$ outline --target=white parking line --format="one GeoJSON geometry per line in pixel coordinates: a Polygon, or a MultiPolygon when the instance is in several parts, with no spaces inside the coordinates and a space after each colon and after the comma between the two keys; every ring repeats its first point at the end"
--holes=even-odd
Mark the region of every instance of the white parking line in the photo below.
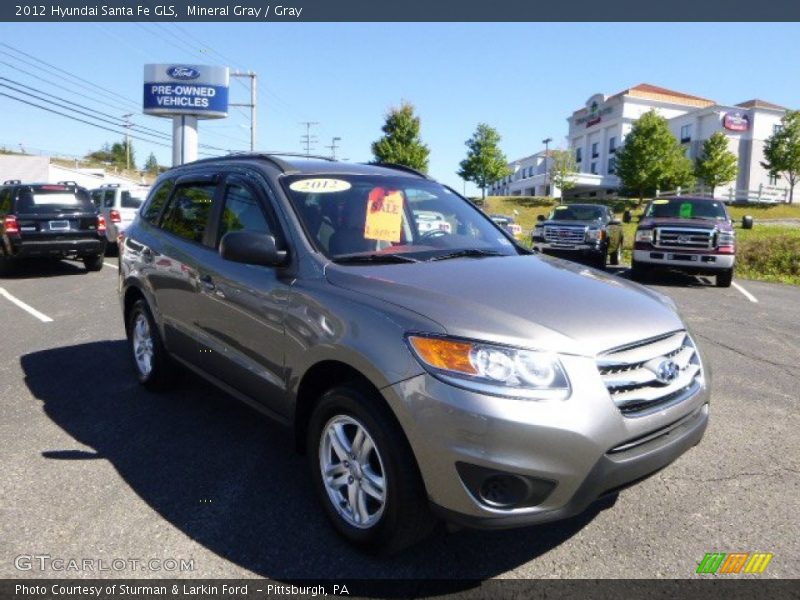
{"type": "Polygon", "coordinates": [[[104,261],[103,265],[116,269],[118,269],[118,266],[112,263],[106,262],[104,261]]]}
{"type": "Polygon", "coordinates": [[[53,319],[35,309],[12,295],[8,291],[1,287],[0,288],[0,294],[16,305],[24,310],[36,318],[45,323],[54,321],[53,319]]]}
{"type": "Polygon", "coordinates": [[[757,303],[760,301],[743,287],[735,282],[732,282],[733,287],[740,291],[750,302],[757,303]]]}

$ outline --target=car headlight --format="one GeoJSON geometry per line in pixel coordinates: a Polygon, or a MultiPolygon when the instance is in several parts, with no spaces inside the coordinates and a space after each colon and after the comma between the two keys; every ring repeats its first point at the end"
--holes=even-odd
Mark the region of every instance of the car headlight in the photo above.
{"type": "Polygon", "coordinates": [[[585,237],[586,241],[590,242],[594,242],[601,241],[605,238],[605,230],[596,228],[589,228],[586,232],[585,237]]]}
{"type": "Polygon", "coordinates": [[[635,242],[642,242],[651,243],[653,238],[653,231],[650,229],[645,229],[641,230],[637,230],[635,234],[635,242]]]}
{"type": "Polygon", "coordinates": [[[504,346],[483,342],[414,334],[407,337],[409,345],[414,355],[431,374],[450,384],[490,395],[529,399],[564,399],[570,396],[570,385],[562,365],[557,356],[552,353],[504,346]]]}

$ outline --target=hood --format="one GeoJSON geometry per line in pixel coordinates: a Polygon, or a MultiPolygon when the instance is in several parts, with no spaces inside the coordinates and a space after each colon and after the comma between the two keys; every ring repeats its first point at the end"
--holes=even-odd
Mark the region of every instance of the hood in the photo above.
{"type": "Polygon", "coordinates": [[[706,219],[672,218],[643,218],[638,225],[638,229],[647,229],[657,227],[688,227],[700,229],[707,229],[711,230],[716,229],[722,231],[730,231],[733,229],[731,224],[726,221],[713,221],[706,219]]]}
{"type": "Polygon", "coordinates": [[[451,335],[570,354],[592,356],[602,351],[683,328],[682,322],[666,298],[637,284],[592,269],[558,259],[522,256],[453,259],[440,261],[402,264],[360,266],[326,265],[325,274],[330,283],[414,311],[437,322],[451,335]]]}
{"type": "Polygon", "coordinates": [[[601,222],[597,219],[591,220],[560,220],[555,219],[551,220],[546,220],[538,224],[544,225],[571,226],[580,227],[595,226],[599,226],[601,222]]]}

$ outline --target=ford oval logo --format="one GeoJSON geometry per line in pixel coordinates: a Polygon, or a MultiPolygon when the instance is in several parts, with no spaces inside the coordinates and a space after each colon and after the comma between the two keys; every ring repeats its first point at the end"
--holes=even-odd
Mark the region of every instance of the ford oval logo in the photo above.
{"type": "Polygon", "coordinates": [[[167,71],[168,76],[174,79],[185,80],[190,80],[198,78],[200,76],[200,72],[196,69],[186,66],[171,66],[167,71]]]}
{"type": "Polygon", "coordinates": [[[654,373],[658,381],[664,384],[668,384],[671,383],[677,379],[680,373],[680,367],[673,361],[669,359],[665,359],[659,363],[655,368],[654,373]]]}

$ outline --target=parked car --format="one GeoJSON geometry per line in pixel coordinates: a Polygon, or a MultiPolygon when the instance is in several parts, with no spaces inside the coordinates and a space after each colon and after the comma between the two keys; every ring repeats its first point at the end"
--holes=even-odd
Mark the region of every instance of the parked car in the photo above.
{"type": "Polygon", "coordinates": [[[521,226],[515,222],[514,218],[510,216],[498,214],[493,214],[489,216],[493,221],[508,232],[517,239],[521,238],[523,234],[523,231],[521,226]]]}
{"type": "Polygon", "coordinates": [[[85,189],[72,184],[26,183],[17,180],[7,180],[0,188],[0,272],[9,270],[29,258],[70,258],[82,260],[87,270],[96,272],[102,268],[106,239],[106,227],[104,218],[98,214],[85,189]]]}
{"type": "Polygon", "coordinates": [[[149,186],[142,186],[124,187],[117,184],[106,184],[90,191],[92,200],[100,213],[104,216],[107,225],[106,234],[108,243],[107,250],[116,251],[118,238],[132,221],[146,198],[149,186]]]}
{"type": "Polygon", "coordinates": [[[637,228],[632,263],[632,275],[634,279],[641,280],[655,269],[662,268],[676,269],[691,274],[716,275],[716,286],[730,288],[735,270],[735,232],[732,221],[723,202],[710,198],[676,197],[653,199],[647,206],[637,228]]]}
{"type": "Polygon", "coordinates": [[[404,168],[246,154],[202,160],[171,169],[160,176],[121,245],[118,291],[137,379],[151,391],[169,384],[174,362],[184,365],[244,402],[292,428],[298,450],[307,454],[315,491],[334,528],[353,543],[371,552],[394,552],[426,536],[437,517],[468,526],[498,528],[548,522],[578,514],[595,501],[660,470],[700,441],[708,420],[710,380],[699,351],[670,299],[640,285],[575,265],[540,257],[513,243],[491,219],[458,194],[423,175],[404,168]],[[419,228],[418,211],[438,211],[452,224],[452,231],[419,228]]]}
{"type": "Polygon", "coordinates": [[[532,234],[532,245],[535,250],[542,253],[567,258],[585,260],[597,268],[604,269],[609,261],[611,265],[620,265],[624,239],[621,221],[617,220],[609,207],[597,204],[564,204],[556,206],[546,219],[541,214],[532,234]]]}

